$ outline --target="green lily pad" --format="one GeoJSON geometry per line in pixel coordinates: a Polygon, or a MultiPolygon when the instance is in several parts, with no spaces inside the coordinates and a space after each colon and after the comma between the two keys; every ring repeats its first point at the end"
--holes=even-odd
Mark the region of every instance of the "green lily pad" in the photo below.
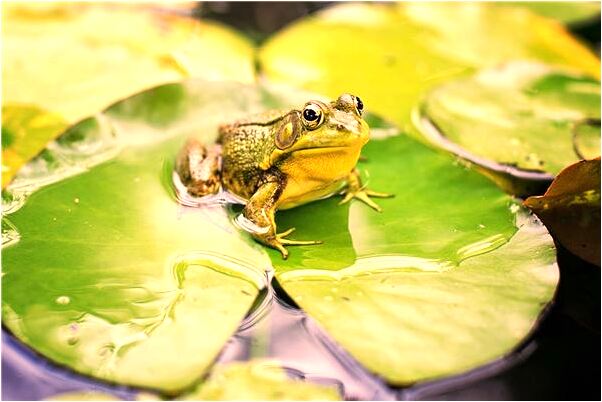
{"type": "Polygon", "coordinates": [[[275,401],[282,400],[328,400],[333,401],[342,400],[336,387],[320,385],[290,378],[285,370],[275,362],[255,360],[249,362],[228,364],[214,368],[208,380],[191,392],[183,397],[182,400],[211,400],[220,401],[243,400],[275,401]]]}
{"type": "Polygon", "coordinates": [[[478,68],[495,65],[506,60],[519,59],[539,60],[553,64],[571,66],[599,78],[600,62],[596,56],[572,37],[556,22],[519,8],[497,7],[491,3],[446,3],[405,2],[384,4],[350,3],[337,5],[292,24],[274,36],[261,48],[259,56],[263,72],[271,80],[297,86],[333,97],[343,92],[360,94],[369,110],[393,120],[408,132],[411,112],[426,90],[451,78],[464,75],[478,68]]]}
{"type": "Polygon", "coordinates": [[[213,136],[218,123],[231,114],[254,111],[261,107],[260,94],[253,90],[235,85],[186,85],[174,84],[155,89],[119,104],[98,117],[85,120],[65,133],[39,157],[28,165],[11,185],[12,203],[6,205],[2,228],[12,230],[13,241],[3,250],[2,311],[4,324],[21,340],[49,358],[83,373],[116,382],[159,389],[167,393],[174,393],[189,386],[200,378],[245,316],[266,281],[264,271],[270,264],[259,246],[239,234],[222,207],[195,209],[181,206],[170,191],[170,163],[187,134],[195,133],[213,136]],[[39,185],[47,184],[28,196],[39,185]]]}
{"type": "Polygon", "coordinates": [[[582,155],[599,156],[600,142],[600,82],[591,78],[536,63],[514,62],[492,69],[485,69],[471,77],[450,82],[432,91],[426,98],[420,108],[420,116],[416,121],[420,130],[432,143],[492,170],[513,175],[524,180],[543,180],[549,182],[562,168],[581,159],[582,155]]]}
{"type": "Polygon", "coordinates": [[[323,328],[364,366],[396,385],[407,385],[420,381],[458,374],[508,354],[528,336],[535,326],[542,309],[553,297],[558,280],[553,242],[541,224],[526,219],[524,210],[481,175],[457,165],[451,158],[435,153],[408,137],[397,136],[370,142],[364,149],[368,161],[360,166],[369,174],[369,188],[395,193],[395,198],[377,201],[385,211],[380,215],[357,201],[348,209],[337,205],[334,199],[281,212],[278,220],[281,228],[295,227],[298,238],[324,240],[324,246],[295,248],[286,262],[277,253],[270,251],[279,284],[298,305],[316,319],[323,328]]]}
{"type": "MultiPolygon", "coordinates": [[[[512,352],[534,328],[544,306],[553,296],[558,279],[553,243],[542,225],[525,223],[508,243],[492,252],[468,259],[456,266],[440,267],[446,265],[436,261],[426,261],[401,254],[397,256],[385,255],[370,257],[358,257],[355,265],[341,270],[293,270],[277,275],[277,279],[286,292],[350,353],[364,366],[396,385],[408,385],[421,381],[459,374],[500,358],[512,352]]],[[[361,237],[363,233],[358,230],[356,236],[361,237]]]]}
{"type": "Polygon", "coordinates": [[[218,205],[201,205],[198,209],[180,205],[173,194],[171,173],[176,152],[189,135],[212,141],[218,124],[261,109],[304,104],[308,94],[272,88],[194,81],[158,87],[128,99],[70,129],[20,172],[5,194],[3,229],[10,240],[3,252],[3,323],[22,341],[53,360],[101,379],[154,388],[173,395],[199,381],[264,286],[264,271],[276,268],[276,277],[285,291],[366,367],[397,385],[462,372],[510,352],[534,328],[539,314],[552,297],[558,280],[552,241],[540,224],[520,222],[522,207],[485,178],[459,164],[449,155],[437,153],[373,116],[367,117],[373,128],[373,140],[364,148],[367,161],[359,164],[366,183],[374,190],[394,193],[396,198],[376,200],[385,209],[381,215],[356,201],[340,207],[335,197],[277,213],[278,228],[297,227],[296,238],[324,240],[324,245],[292,248],[289,260],[255,242],[231,223],[236,213],[218,205]]]}

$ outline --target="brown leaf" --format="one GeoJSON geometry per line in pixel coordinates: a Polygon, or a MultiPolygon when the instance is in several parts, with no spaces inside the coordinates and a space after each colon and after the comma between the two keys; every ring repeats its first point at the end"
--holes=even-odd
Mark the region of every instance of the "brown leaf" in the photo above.
{"type": "Polygon", "coordinates": [[[533,196],[526,199],[524,204],[532,210],[543,222],[558,241],[571,252],[589,262],[600,266],[600,179],[600,158],[581,161],[569,166],[560,172],[543,196],[533,196]]]}

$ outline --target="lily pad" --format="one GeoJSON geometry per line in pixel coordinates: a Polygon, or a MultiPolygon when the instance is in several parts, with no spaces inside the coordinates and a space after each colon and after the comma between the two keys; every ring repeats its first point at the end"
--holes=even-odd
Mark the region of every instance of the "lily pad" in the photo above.
{"type": "MultiPolygon", "coordinates": [[[[72,3],[39,3],[3,2],[2,7],[2,89],[3,105],[18,104],[28,105],[59,116],[68,123],[73,123],[97,112],[118,100],[159,84],[178,81],[184,78],[199,77],[210,80],[236,80],[242,82],[254,82],[253,49],[249,41],[229,28],[213,22],[199,21],[143,5],[72,3]]],[[[3,170],[3,187],[24,162],[35,156],[40,149],[31,149],[23,159],[6,158],[4,164],[9,166],[9,170],[3,170]]],[[[44,145],[61,133],[57,126],[55,130],[46,129],[44,145]]],[[[41,139],[39,130],[30,134],[41,139]]]]}
{"type": "Polygon", "coordinates": [[[172,84],[127,100],[95,118],[85,120],[68,131],[25,169],[9,188],[13,196],[12,204],[5,206],[5,211],[13,212],[3,218],[7,227],[18,232],[19,239],[3,250],[2,311],[4,324],[21,340],[49,358],[83,373],[107,380],[174,393],[198,380],[239,325],[266,281],[264,271],[271,265],[258,246],[238,233],[225,210],[220,206],[196,209],[180,206],[171,192],[170,164],[186,135],[194,133],[212,137],[218,123],[228,116],[261,108],[260,96],[256,91],[234,85],[188,85],[172,84]],[[153,121],[142,110],[161,117],[153,121]],[[39,183],[46,185],[29,196],[39,183]]]}
{"type": "Polygon", "coordinates": [[[519,8],[497,7],[491,3],[453,3],[404,2],[384,4],[352,3],[337,5],[289,26],[270,39],[260,50],[260,61],[263,72],[271,80],[283,82],[334,97],[343,92],[359,93],[370,110],[392,120],[408,132],[412,109],[426,90],[454,77],[465,75],[479,68],[496,65],[501,62],[514,59],[538,60],[557,65],[570,66],[598,78],[601,64],[596,56],[572,37],[556,22],[519,8]]]}
{"type": "Polygon", "coordinates": [[[369,188],[394,192],[395,199],[378,200],[385,212],[379,214],[356,202],[346,212],[332,200],[301,207],[280,213],[279,223],[283,229],[294,226],[298,237],[324,240],[325,246],[295,249],[286,263],[270,250],[279,284],[298,305],[316,319],[327,332],[362,364],[391,383],[405,386],[416,382],[462,373],[508,354],[523,341],[534,328],[543,308],[553,297],[558,279],[553,242],[541,223],[527,219],[523,210],[485,178],[456,164],[453,159],[433,152],[405,135],[371,141],[364,149],[367,162],[361,166],[370,175],[369,188]]]}
{"type": "Polygon", "coordinates": [[[520,181],[541,181],[549,183],[562,168],[581,159],[583,153],[590,154],[600,149],[600,124],[589,124],[600,119],[600,82],[584,76],[536,63],[514,62],[492,69],[485,69],[471,77],[448,83],[432,91],[421,105],[416,124],[424,135],[434,144],[495,172],[508,175],[516,179],[509,190],[521,196],[520,181]]]}
{"type": "Polygon", "coordinates": [[[334,401],[341,400],[338,390],[334,387],[315,384],[297,379],[290,378],[285,370],[276,362],[256,360],[250,362],[240,363],[234,363],[215,367],[207,381],[202,384],[195,390],[180,399],[185,400],[210,400],[220,401],[243,400],[273,401],[286,400],[327,400],[334,401]]]}
{"type": "Polygon", "coordinates": [[[324,240],[324,245],[292,248],[290,260],[284,261],[277,252],[263,248],[231,223],[237,212],[211,203],[186,208],[174,198],[171,173],[176,152],[189,135],[212,141],[219,123],[268,108],[302,105],[309,95],[275,88],[195,81],[161,86],[128,99],[71,128],[19,173],[7,190],[3,228],[13,239],[3,251],[3,323],[21,340],[49,358],[81,372],[115,382],[154,388],[173,395],[199,381],[264,285],[266,270],[276,268],[276,278],[287,293],[367,368],[397,385],[463,372],[508,353],[532,331],[543,308],[552,298],[558,279],[552,242],[541,223],[523,223],[521,206],[484,177],[370,116],[374,138],[365,148],[367,161],[359,165],[366,183],[375,190],[395,193],[396,198],[377,200],[385,210],[381,215],[358,202],[338,207],[336,197],[277,213],[279,228],[297,227],[296,238],[324,240]]]}

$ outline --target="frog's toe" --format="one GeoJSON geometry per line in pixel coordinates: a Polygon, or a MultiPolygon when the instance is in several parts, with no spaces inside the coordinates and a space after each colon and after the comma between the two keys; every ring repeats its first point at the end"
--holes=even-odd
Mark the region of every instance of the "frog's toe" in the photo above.
{"type": "Polygon", "coordinates": [[[346,203],[355,198],[363,202],[369,206],[373,209],[378,212],[382,212],[382,208],[369,198],[371,197],[380,198],[389,198],[395,196],[392,194],[376,192],[371,190],[364,189],[366,190],[353,191],[349,191],[345,193],[343,199],[339,203],[339,205],[346,203]]]}
{"type": "Polygon", "coordinates": [[[349,202],[350,200],[354,198],[354,193],[349,192],[345,192],[343,198],[338,204],[338,205],[342,205],[349,202]]]}
{"type": "Polygon", "coordinates": [[[294,227],[289,229],[284,232],[277,234],[277,238],[281,239],[289,235],[297,229],[295,228],[294,227]]]}
{"type": "Polygon", "coordinates": [[[322,244],[322,241],[308,241],[296,240],[286,239],[285,237],[289,235],[296,230],[294,229],[296,228],[291,228],[283,232],[276,235],[276,239],[280,244],[287,245],[309,245],[322,244]]]}
{"type": "Polygon", "coordinates": [[[276,243],[272,245],[275,248],[279,251],[280,251],[283,259],[286,260],[288,257],[289,253],[287,249],[281,244],[283,243],[276,243]]]}
{"type": "Polygon", "coordinates": [[[298,240],[284,239],[280,239],[281,243],[285,245],[291,245],[289,246],[300,245],[314,245],[321,244],[324,242],[320,241],[311,241],[313,240],[306,241],[298,240]]]}
{"type": "Polygon", "coordinates": [[[367,189],[363,191],[365,192],[367,196],[371,197],[380,198],[391,198],[395,196],[394,194],[388,193],[383,193],[370,190],[367,189]]]}
{"type": "Polygon", "coordinates": [[[364,191],[360,191],[360,192],[354,194],[354,198],[355,198],[363,202],[369,206],[373,209],[378,212],[382,212],[382,208],[369,198],[368,194],[364,191]]]}

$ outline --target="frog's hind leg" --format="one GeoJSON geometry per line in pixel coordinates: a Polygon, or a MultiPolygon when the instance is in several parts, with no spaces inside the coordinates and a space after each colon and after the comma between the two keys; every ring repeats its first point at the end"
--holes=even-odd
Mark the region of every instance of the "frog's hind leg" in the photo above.
{"type": "Polygon", "coordinates": [[[197,140],[191,138],[181,150],[176,162],[176,169],[181,181],[186,187],[189,194],[198,197],[218,193],[221,187],[221,158],[222,152],[221,145],[217,144],[213,144],[206,146],[197,140]]]}

